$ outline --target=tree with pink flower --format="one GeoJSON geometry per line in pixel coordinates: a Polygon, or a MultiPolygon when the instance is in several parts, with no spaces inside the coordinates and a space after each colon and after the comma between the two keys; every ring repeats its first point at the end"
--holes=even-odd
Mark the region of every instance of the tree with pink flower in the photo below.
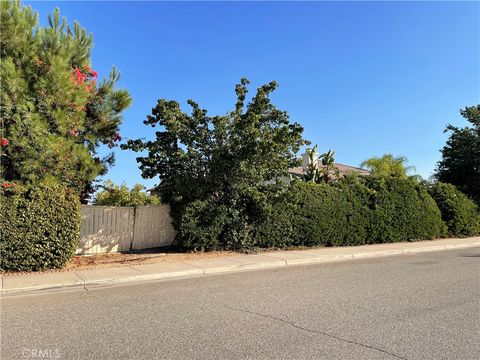
{"type": "Polygon", "coordinates": [[[2,46],[0,77],[2,90],[0,96],[1,137],[0,146],[1,155],[0,177],[1,183],[33,183],[45,180],[55,181],[74,189],[85,198],[98,175],[105,174],[113,161],[113,153],[105,157],[100,157],[98,151],[101,146],[115,147],[121,139],[119,132],[122,112],[131,104],[131,97],[126,90],[115,88],[120,75],[115,68],[102,80],[92,64],[90,56],[93,46],[93,38],[77,22],[70,26],[57,9],[48,19],[49,26],[45,27],[39,25],[36,13],[30,7],[22,6],[18,1],[4,1],[1,8],[2,46]]]}

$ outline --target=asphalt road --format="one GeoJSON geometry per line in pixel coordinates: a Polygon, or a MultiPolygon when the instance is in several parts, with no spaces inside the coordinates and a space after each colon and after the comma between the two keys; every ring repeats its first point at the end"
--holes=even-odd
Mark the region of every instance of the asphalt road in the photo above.
{"type": "Polygon", "coordinates": [[[167,281],[83,291],[41,294],[3,298],[1,302],[1,359],[297,359],[449,359],[480,359],[480,248],[459,250],[310,266],[304,266],[167,281]]]}

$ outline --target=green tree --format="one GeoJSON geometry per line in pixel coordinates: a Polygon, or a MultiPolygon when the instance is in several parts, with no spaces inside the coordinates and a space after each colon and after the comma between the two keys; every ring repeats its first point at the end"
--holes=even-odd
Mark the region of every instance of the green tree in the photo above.
{"type": "MultiPolygon", "coordinates": [[[[290,123],[287,112],[277,109],[270,100],[270,94],[278,87],[275,81],[260,87],[249,103],[245,103],[249,80],[243,78],[236,88],[237,101],[234,109],[225,115],[210,116],[193,100],[187,101],[192,109],[191,114],[183,113],[178,102],[160,99],[152,112],[144,122],[146,125],[162,127],[156,134],[156,139],[148,141],[139,140],[131,140],[122,148],[137,151],[147,150],[148,154],[137,158],[144,178],[161,177],[158,189],[162,199],[171,204],[174,211],[196,200],[206,201],[209,206],[223,207],[228,211],[220,240],[230,248],[244,248],[251,239],[252,226],[261,212],[268,192],[274,185],[274,181],[287,173],[288,168],[299,163],[295,156],[301,146],[307,143],[302,138],[303,128],[297,123],[290,123]]],[[[205,213],[205,205],[198,205],[197,210],[201,208],[205,213]]]]}
{"type": "Polygon", "coordinates": [[[93,46],[93,39],[76,21],[71,28],[57,10],[48,18],[49,26],[43,27],[38,24],[38,14],[29,7],[22,6],[19,1],[1,1],[1,29],[0,72],[1,98],[0,105],[1,127],[1,160],[0,175],[2,182],[17,182],[34,183],[44,180],[61,183],[86,196],[92,188],[92,182],[97,176],[105,173],[114,160],[113,153],[103,158],[98,155],[98,148],[103,145],[114,147],[121,137],[118,132],[122,111],[130,105],[131,99],[127,91],[114,89],[120,74],[114,68],[106,79],[97,83],[97,72],[91,68],[90,54],[93,46]]]}
{"type": "MultiPolygon", "coordinates": [[[[408,161],[406,157],[402,156],[398,156],[396,157],[391,154],[385,154],[381,157],[373,157],[362,162],[361,167],[365,168],[371,171],[371,174],[375,176],[394,177],[404,179],[408,178],[408,172],[415,171],[415,167],[406,165],[408,161]]],[[[412,176],[416,178],[418,176],[412,176]]]]}
{"type": "Polygon", "coordinates": [[[478,204],[480,204],[480,105],[467,107],[459,112],[472,126],[460,128],[449,124],[444,132],[451,132],[446,144],[441,151],[442,155],[442,159],[438,162],[436,172],[436,178],[441,182],[453,184],[461,191],[473,199],[478,204]]]}
{"type": "Polygon", "coordinates": [[[104,183],[103,190],[95,194],[94,205],[115,206],[131,206],[154,205],[160,204],[160,199],[155,195],[150,195],[145,192],[145,187],[140,184],[135,184],[130,190],[124,182],[119,186],[114,184],[112,181],[108,180],[104,183]]]}

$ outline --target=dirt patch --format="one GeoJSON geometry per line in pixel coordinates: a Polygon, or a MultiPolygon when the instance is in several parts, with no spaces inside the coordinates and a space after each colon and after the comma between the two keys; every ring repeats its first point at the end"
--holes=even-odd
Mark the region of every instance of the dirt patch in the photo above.
{"type": "MultiPolygon", "coordinates": [[[[34,273],[44,273],[59,272],[92,269],[118,267],[145,264],[176,262],[180,262],[200,259],[224,257],[240,254],[232,251],[193,252],[192,253],[184,252],[175,252],[171,250],[166,251],[161,249],[151,249],[145,252],[127,253],[117,253],[80,256],[74,256],[70,262],[62,269],[53,269],[34,273]]],[[[1,276],[14,276],[28,274],[33,274],[30,272],[0,272],[1,276]]]]}
{"type": "MultiPolygon", "coordinates": [[[[4,277],[31,274],[62,272],[80,270],[118,267],[145,264],[163,263],[188,261],[201,259],[225,257],[243,254],[255,254],[289,250],[304,250],[308,247],[292,247],[285,249],[272,248],[266,249],[257,248],[245,252],[225,251],[197,252],[185,252],[178,248],[173,247],[171,248],[159,248],[149,249],[128,253],[116,253],[92,255],[84,255],[74,256],[70,262],[66,264],[65,268],[59,269],[53,269],[37,272],[8,272],[0,271],[0,275],[4,277]]],[[[321,248],[319,247],[309,247],[308,249],[321,248]]]]}

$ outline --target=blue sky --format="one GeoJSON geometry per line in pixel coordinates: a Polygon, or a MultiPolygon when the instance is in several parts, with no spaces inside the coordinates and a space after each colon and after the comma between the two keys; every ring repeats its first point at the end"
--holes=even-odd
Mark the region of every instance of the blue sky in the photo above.
{"type": "MultiPolygon", "coordinates": [[[[292,120],[301,123],[305,129],[304,135],[323,151],[333,149],[336,153],[336,161],[357,166],[365,159],[385,153],[405,155],[423,177],[431,176],[447,136],[443,131],[446,124],[467,125],[458,112],[460,108],[480,103],[480,2],[261,2],[24,2],[39,11],[41,23],[46,24],[47,15],[57,6],[70,23],[76,20],[94,35],[93,66],[101,77],[107,75],[112,65],[116,65],[122,74],[120,86],[129,89],[133,98],[133,105],[125,112],[121,132],[124,138],[153,137],[153,129],[141,123],[159,98],[176,99],[183,105],[191,97],[212,114],[223,113],[233,108],[235,85],[243,75],[251,80],[251,93],[263,83],[274,80],[281,84],[272,99],[279,108],[289,111],[292,120]]],[[[157,183],[158,179],[148,180],[142,179],[135,160],[137,154],[116,149],[117,163],[106,176],[118,183],[125,181],[129,186],[137,182],[150,186],[157,183]]]]}

